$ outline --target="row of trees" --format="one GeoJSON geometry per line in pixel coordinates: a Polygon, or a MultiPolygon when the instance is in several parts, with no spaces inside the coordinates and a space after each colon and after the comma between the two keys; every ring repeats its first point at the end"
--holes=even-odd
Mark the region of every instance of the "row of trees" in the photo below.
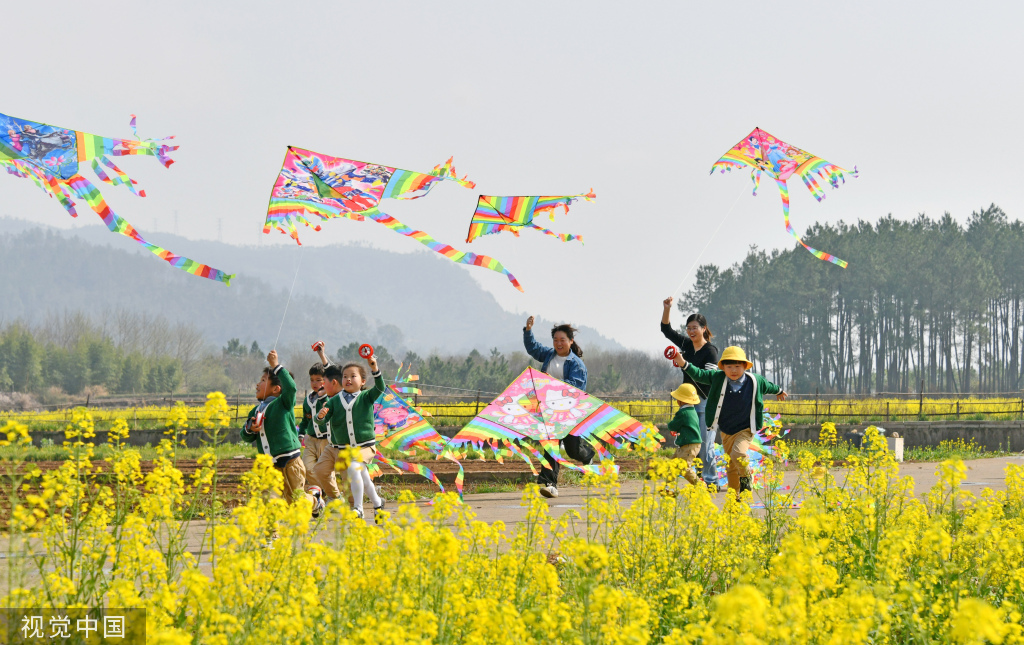
{"type": "Polygon", "coordinates": [[[907,222],[888,216],[874,223],[815,225],[804,239],[810,244],[850,261],[847,270],[818,260],[801,248],[767,253],[753,247],[743,262],[723,270],[712,264],[700,266],[695,287],[679,301],[682,312],[701,311],[709,320],[719,346],[742,345],[759,371],[797,392],[914,392],[923,384],[925,392],[1015,392],[1022,387],[1024,308],[1024,226],[994,205],[973,213],[963,227],[947,213],[936,221],[923,215],[907,222]]]}

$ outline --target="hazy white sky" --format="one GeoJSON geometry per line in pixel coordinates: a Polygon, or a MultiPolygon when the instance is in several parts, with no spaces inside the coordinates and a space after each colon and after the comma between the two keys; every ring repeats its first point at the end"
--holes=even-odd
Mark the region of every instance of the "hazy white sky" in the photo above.
{"type": "MultiPolygon", "coordinates": [[[[478,183],[474,192],[446,182],[421,201],[383,203],[387,212],[455,247],[497,257],[522,281],[527,293],[519,294],[497,273],[466,267],[508,309],[591,325],[631,347],[656,348],[665,344],[655,329],[661,306],[738,194],[737,206],[700,261],[728,264],[741,259],[749,245],[788,247],[778,194],[770,182],[753,198],[747,173],[708,176],[711,163],[756,126],[844,167],[858,166],[862,175],[817,204],[797,179],[791,184],[793,224],[802,233],[811,222],[951,214],[963,222],[972,210],[995,201],[1016,219],[1024,206],[1020,158],[1024,11],[1020,3],[908,2],[490,2],[336,1],[318,3],[244,2],[4,3],[5,61],[0,112],[108,136],[128,137],[128,114],[137,113],[141,137],[178,134],[177,163],[168,171],[149,158],[128,158],[121,166],[147,190],[147,199],[136,199],[122,188],[104,188],[108,202],[154,242],[175,227],[189,237],[214,238],[245,245],[290,243],[283,235],[260,236],[269,193],[288,145],[424,172],[454,154],[457,169],[478,183]],[[540,234],[487,236],[467,245],[463,240],[478,194],[574,194],[594,187],[597,203],[578,203],[551,228],[584,235],[586,244],[563,244],[540,234]]],[[[361,241],[396,251],[427,252],[423,247],[372,222],[332,221],[320,232],[302,231],[306,245],[361,241]]],[[[68,215],[27,180],[0,177],[0,213],[68,226],[68,215]]],[[[96,217],[85,207],[78,218],[92,224],[96,217]]],[[[213,256],[197,260],[231,271],[213,256]]]]}

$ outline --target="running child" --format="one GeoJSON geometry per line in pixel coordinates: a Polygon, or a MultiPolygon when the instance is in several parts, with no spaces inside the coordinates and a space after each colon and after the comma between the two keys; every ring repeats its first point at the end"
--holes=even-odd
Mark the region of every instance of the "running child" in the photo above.
{"type": "Polygon", "coordinates": [[[702,433],[695,406],[700,401],[695,387],[689,383],[683,383],[670,395],[678,402],[679,408],[668,424],[668,429],[677,435],[674,442],[677,447],[674,457],[685,461],[688,467],[683,476],[691,484],[696,485],[699,481],[693,466],[693,460],[698,457],[702,444],[702,433]]]}
{"type": "Polygon", "coordinates": [[[335,472],[332,470],[325,481],[320,481],[315,471],[315,465],[325,449],[330,448],[330,425],[322,423],[316,416],[328,398],[324,388],[324,370],[331,364],[321,343],[317,351],[322,362],[313,364],[308,371],[310,382],[310,392],[303,400],[302,419],[298,427],[300,437],[304,435],[302,453],[302,460],[310,483],[320,488],[327,502],[331,502],[342,497],[337,485],[335,472]]]}
{"type": "Polygon", "coordinates": [[[279,364],[275,349],[266,356],[269,367],[265,368],[256,388],[258,404],[249,412],[247,420],[240,433],[242,440],[257,446],[258,452],[272,457],[275,466],[283,475],[283,498],[290,504],[301,494],[313,504],[313,516],[317,517],[324,507],[321,490],[314,485],[306,492],[306,470],[300,455],[302,449],[297,436],[294,414],[296,386],[291,374],[279,364]]]}
{"type": "Polygon", "coordinates": [[[728,487],[737,494],[751,489],[747,457],[747,453],[752,439],[752,428],[762,428],[764,406],[763,397],[767,394],[774,394],[778,400],[785,400],[787,393],[781,388],[760,375],[748,371],[753,365],[739,346],[732,346],[725,349],[718,364],[720,370],[705,370],[688,362],[679,354],[673,361],[697,382],[710,385],[705,416],[709,431],[720,430],[722,434],[724,452],[729,456],[728,477],[728,487]]]}
{"type": "Polygon", "coordinates": [[[367,360],[374,380],[372,388],[364,390],[366,383],[366,371],[362,365],[350,363],[342,367],[331,365],[325,369],[325,391],[329,398],[318,413],[317,418],[330,426],[331,445],[320,457],[315,466],[317,477],[322,480],[334,470],[340,450],[349,447],[359,448],[360,452],[359,458],[351,461],[347,470],[347,474],[352,494],[353,510],[360,519],[364,516],[362,508],[364,492],[370,498],[375,514],[384,508],[385,503],[373,485],[366,466],[376,453],[375,442],[374,404],[378,397],[386,391],[386,384],[378,367],[376,357],[371,355],[367,360]]]}

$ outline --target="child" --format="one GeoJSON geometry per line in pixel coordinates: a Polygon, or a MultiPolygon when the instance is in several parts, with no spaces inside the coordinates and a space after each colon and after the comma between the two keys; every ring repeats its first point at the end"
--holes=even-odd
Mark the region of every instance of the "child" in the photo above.
{"type": "Polygon", "coordinates": [[[378,494],[370,478],[366,465],[375,454],[374,404],[378,397],[386,391],[386,384],[379,370],[375,355],[367,359],[374,381],[373,388],[363,391],[366,380],[365,368],[353,362],[340,368],[336,365],[330,365],[325,370],[325,391],[330,396],[316,417],[330,426],[331,446],[321,456],[314,467],[318,478],[322,481],[333,471],[340,450],[349,446],[361,449],[360,457],[351,461],[348,468],[348,478],[352,494],[353,510],[359,518],[363,517],[362,507],[364,491],[373,504],[375,515],[384,508],[384,501],[378,494]]]}
{"type": "Polygon", "coordinates": [[[315,418],[328,398],[324,389],[324,370],[331,364],[325,353],[322,346],[317,351],[321,359],[321,363],[316,363],[309,368],[310,392],[303,400],[302,420],[298,428],[300,436],[304,434],[302,457],[308,480],[322,490],[327,502],[341,498],[334,471],[330,472],[326,480],[321,481],[316,474],[315,465],[323,452],[330,447],[330,426],[315,418]]]}
{"type": "Polygon", "coordinates": [[[670,394],[677,401],[680,407],[668,425],[668,429],[677,435],[675,441],[676,449],[675,458],[684,460],[688,467],[684,474],[685,479],[691,484],[696,485],[699,481],[692,465],[693,461],[699,454],[702,444],[702,434],[695,407],[700,401],[695,387],[689,383],[684,383],[670,394]]]}
{"type": "Polygon", "coordinates": [[[301,447],[295,431],[294,413],[296,386],[289,372],[279,365],[276,349],[267,355],[269,367],[264,369],[261,379],[257,385],[257,397],[259,404],[250,411],[246,422],[240,434],[243,441],[256,444],[260,454],[270,455],[274,461],[274,465],[283,475],[283,496],[288,503],[292,503],[299,492],[313,503],[313,516],[317,517],[325,505],[319,487],[311,487],[309,492],[305,492],[305,465],[300,457],[301,447]]]}
{"type": "Polygon", "coordinates": [[[753,365],[740,347],[732,346],[725,349],[718,364],[720,370],[706,370],[689,363],[678,354],[674,360],[676,365],[683,368],[696,382],[710,385],[705,415],[709,431],[721,430],[723,439],[723,449],[730,459],[728,469],[728,487],[737,494],[751,489],[747,459],[747,453],[752,437],[751,428],[760,428],[763,417],[763,397],[767,394],[775,394],[778,400],[785,400],[787,394],[783,389],[757,374],[748,371],[753,365]]]}

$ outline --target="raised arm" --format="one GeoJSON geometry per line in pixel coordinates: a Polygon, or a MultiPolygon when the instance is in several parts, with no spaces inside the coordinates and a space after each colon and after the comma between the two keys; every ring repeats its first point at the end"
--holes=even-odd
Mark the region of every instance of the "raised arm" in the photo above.
{"type": "Polygon", "coordinates": [[[295,405],[296,385],[291,375],[279,362],[276,350],[272,350],[267,356],[267,360],[271,368],[274,375],[279,379],[281,387],[281,392],[279,397],[286,409],[294,409],[295,405]]]}
{"type": "Polygon", "coordinates": [[[671,326],[670,319],[670,313],[673,301],[671,297],[663,301],[664,308],[661,323],[661,331],[665,337],[678,347],[682,348],[684,343],[688,338],[676,330],[671,326]]]}
{"type": "Polygon", "coordinates": [[[375,356],[371,356],[368,360],[369,365],[371,369],[371,374],[374,380],[373,386],[369,389],[374,392],[374,401],[387,390],[386,382],[379,367],[375,356]]]}
{"type": "Polygon", "coordinates": [[[687,362],[683,369],[694,381],[703,384],[708,385],[712,384],[712,378],[719,370],[711,370],[703,369],[687,362]]]}
{"type": "Polygon", "coordinates": [[[534,317],[530,316],[523,331],[524,346],[527,353],[536,360],[543,363],[554,353],[554,349],[550,347],[546,347],[537,342],[532,332],[534,317]]]}

